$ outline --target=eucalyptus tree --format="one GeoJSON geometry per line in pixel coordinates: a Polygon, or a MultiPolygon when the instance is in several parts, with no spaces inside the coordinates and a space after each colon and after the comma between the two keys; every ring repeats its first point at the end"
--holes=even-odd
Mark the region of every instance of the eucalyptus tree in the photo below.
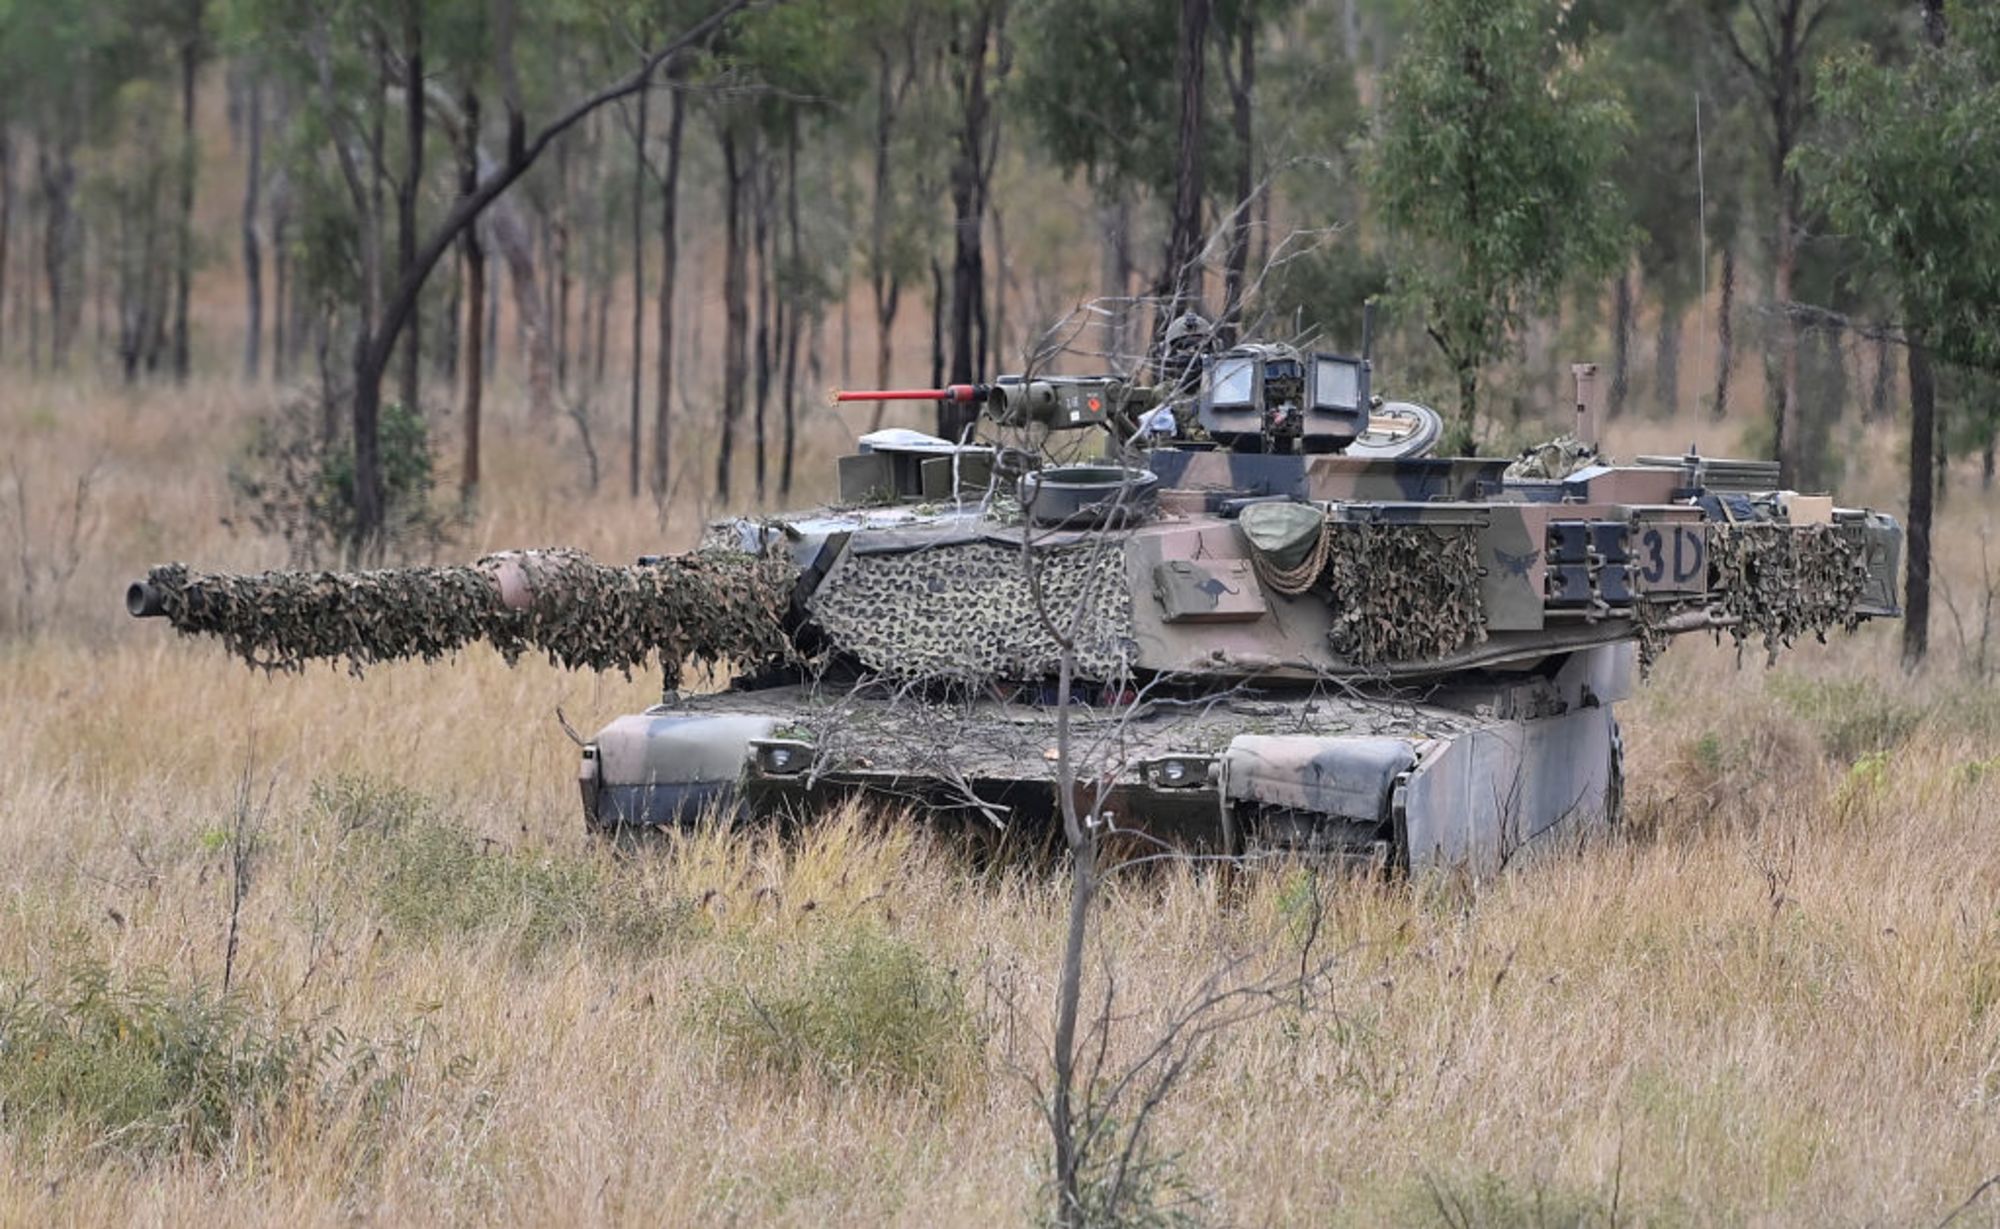
{"type": "MultiPolygon", "coordinates": [[[[168,71],[160,40],[160,15],[147,0],[124,0],[109,6],[78,5],[58,0],[0,0],[0,127],[23,130],[33,140],[33,199],[40,210],[39,275],[46,296],[49,358],[57,368],[67,366],[82,319],[84,222],[80,199],[88,185],[87,145],[109,141],[117,132],[121,111],[140,101],[127,87],[164,82],[168,71]]],[[[133,153],[147,167],[178,152],[166,134],[157,132],[133,153]]],[[[132,199],[145,213],[143,225],[154,227],[164,193],[154,192],[132,199]]],[[[39,331],[40,312],[29,303],[31,342],[39,331]]],[[[145,275],[165,274],[150,250],[145,275]]],[[[170,328],[163,314],[160,336],[170,328]]]]}
{"type": "Polygon", "coordinates": [[[1624,262],[1632,241],[1613,174],[1631,119],[1589,50],[1558,38],[1559,6],[1549,0],[1437,0],[1420,6],[1385,83],[1369,161],[1369,185],[1398,249],[1394,290],[1425,317],[1425,331],[1457,376],[1461,432],[1477,431],[1481,371],[1511,351],[1522,320],[1566,286],[1597,281],[1624,262]]]}
{"type": "Polygon", "coordinates": [[[1101,288],[1111,301],[1105,350],[1116,360],[1124,358],[1128,314],[1125,303],[1135,271],[1131,244],[1134,203],[1162,198],[1171,190],[1176,149],[1175,72],[1178,8],[1146,0],[1022,0],[1015,22],[1015,70],[1006,96],[1011,109],[1023,118],[1040,151],[1063,173],[1082,173],[1098,202],[1103,245],[1101,288]]]}
{"type": "Polygon", "coordinates": [[[1991,189],[2000,176],[2000,14],[1989,6],[1924,0],[1921,45],[1900,63],[1880,63],[1871,47],[1854,46],[1831,58],[1818,85],[1818,101],[1828,121],[1824,137],[1801,148],[1790,165],[1842,232],[1857,239],[1897,289],[1907,356],[1911,400],[1904,659],[1913,666],[1927,655],[1936,426],[1936,360],[1993,370],[2000,369],[2000,206],[1991,189]]]}
{"type": "Polygon", "coordinates": [[[382,16],[367,0],[243,0],[262,7],[256,25],[318,84],[316,110],[352,213],[360,219],[358,250],[362,287],[351,351],[351,430],[354,453],[355,547],[370,554],[380,550],[385,508],[380,446],[381,384],[400,339],[415,313],[431,272],[464,233],[565,134],[601,108],[641,91],[668,58],[706,42],[748,5],[747,0],[722,0],[673,36],[635,55],[635,65],[595,89],[584,91],[551,109],[551,118],[530,131],[521,62],[515,55],[522,21],[513,0],[503,0],[491,7],[491,71],[499,86],[504,135],[503,152],[495,164],[480,170],[470,190],[462,190],[434,223],[413,238],[411,259],[392,274],[384,265],[381,193],[373,172],[382,165],[384,119],[378,92],[355,79],[372,65],[355,63],[351,47],[383,47],[382,16]],[[365,104],[358,114],[347,105],[358,96],[365,104]]]}

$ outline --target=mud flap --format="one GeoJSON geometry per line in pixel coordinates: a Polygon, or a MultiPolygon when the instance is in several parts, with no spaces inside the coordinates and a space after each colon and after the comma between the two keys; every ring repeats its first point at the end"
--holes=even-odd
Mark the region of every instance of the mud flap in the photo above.
{"type": "Polygon", "coordinates": [[[709,810],[730,807],[738,798],[752,740],[769,738],[778,725],[776,718],[734,715],[699,716],[654,710],[613,720],[587,746],[580,776],[587,822],[595,827],[658,826],[693,822],[709,810]]]}
{"type": "Polygon", "coordinates": [[[1615,723],[1610,706],[1584,708],[1558,717],[1498,723],[1441,739],[1426,751],[1402,790],[1404,848],[1410,870],[1462,870],[1481,877],[1493,875],[1517,859],[1541,850],[1572,848],[1571,840],[1603,829],[1614,804],[1615,723]]]}
{"type": "Polygon", "coordinates": [[[1221,760],[1220,782],[1227,835],[1233,845],[1280,848],[1313,853],[1341,852],[1370,854],[1386,833],[1392,795],[1398,782],[1417,761],[1417,746],[1401,738],[1242,735],[1232,739],[1221,760]]]}

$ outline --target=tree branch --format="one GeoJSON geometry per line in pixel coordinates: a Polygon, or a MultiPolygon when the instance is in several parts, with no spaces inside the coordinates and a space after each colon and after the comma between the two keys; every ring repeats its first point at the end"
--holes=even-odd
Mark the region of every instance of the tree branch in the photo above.
{"type": "MultiPolygon", "coordinates": [[[[384,368],[397,339],[414,310],[420,292],[432,269],[457,238],[495,199],[523,175],[551,143],[597,109],[642,90],[660,65],[672,56],[709,37],[729,18],[752,7],[763,8],[780,0],[730,0],[668,44],[647,56],[639,67],[605,88],[576,102],[523,143],[521,116],[514,101],[509,101],[510,125],[508,161],[482,179],[474,192],[459,197],[418,252],[413,266],[406,272],[387,305],[384,317],[369,348],[369,367],[376,372],[384,368]]],[[[512,77],[511,55],[502,53],[503,82],[512,77]]]]}

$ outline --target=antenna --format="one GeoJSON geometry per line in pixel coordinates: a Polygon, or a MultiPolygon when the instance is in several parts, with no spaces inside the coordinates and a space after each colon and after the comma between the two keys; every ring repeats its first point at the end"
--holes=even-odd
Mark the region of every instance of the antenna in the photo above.
{"type": "MultiPolygon", "coordinates": [[[[1701,118],[1700,90],[1694,91],[1694,111],[1697,166],[1698,210],[1697,224],[1700,265],[1700,323],[1701,349],[1704,359],[1709,352],[1710,341],[1708,319],[1708,261],[1706,237],[1705,182],[1701,118]]],[[[1695,407],[1699,410],[1701,388],[1706,386],[1707,375],[1704,369],[1701,380],[1694,393],[1695,407]]]]}

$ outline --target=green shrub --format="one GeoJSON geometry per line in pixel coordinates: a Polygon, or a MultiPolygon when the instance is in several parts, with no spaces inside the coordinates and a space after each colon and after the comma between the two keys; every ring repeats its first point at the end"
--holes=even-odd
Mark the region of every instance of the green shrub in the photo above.
{"type": "Polygon", "coordinates": [[[936,1091],[965,1076],[978,1062],[981,1035],[953,971],[940,968],[917,946],[867,925],[818,933],[803,945],[761,953],[768,958],[754,968],[738,966],[737,975],[709,987],[696,1004],[698,1020],[717,1035],[727,1056],[747,1069],[793,1074],[808,1069],[835,1083],[865,1082],[936,1091]]]}
{"type": "MultiPolygon", "coordinates": [[[[228,468],[227,478],[240,515],[254,529],[283,539],[294,566],[313,566],[327,560],[349,558],[357,543],[356,468],[345,417],[337,419],[333,436],[326,435],[319,405],[296,397],[259,418],[228,468]]],[[[435,482],[431,441],[422,415],[397,401],[382,405],[378,425],[385,544],[423,554],[447,542],[453,523],[433,505],[435,482]]]]}
{"type": "Polygon", "coordinates": [[[1400,1223],[1413,1226],[1440,1226],[1444,1229],[1588,1229],[1599,1226],[1609,1229],[1619,1223],[1619,1211],[1611,1201],[1591,1192],[1554,1186],[1540,1180],[1524,1184],[1490,1171],[1458,1179],[1426,1174],[1408,1190],[1400,1223]]]}
{"type": "Polygon", "coordinates": [[[1146,1134],[1132,1142],[1128,1123],[1108,1119],[1097,1134],[1095,1143],[1080,1159],[1074,1215],[1064,1216],[1065,1202],[1052,1179],[1045,1189],[1047,1213],[1042,1219],[1050,1225],[1082,1224],[1097,1229],[1190,1229],[1205,1222],[1206,1204],[1184,1175],[1177,1156],[1157,1155],[1146,1134]],[[1129,1156],[1124,1152],[1127,1142],[1135,1143],[1129,1156]]]}
{"type": "MultiPolygon", "coordinates": [[[[177,985],[154,969],[117,978],[100,963],[76,963],[48,984],[0,973],[0,1126],[19,1141],[75,1143],[141,1158],[224,1155],[245,1141],[271,1141],[280,1131],[324,1132],[339,1124],[349,1172],[358,1172],[377,1158],[380,1141],[423,1075],[435,1077],[426,1087],[465,1081],[478,1067],[469,1055],[437,1053],[436,1034],[422,1018],[384,1042],[251,1013],[243,1000],[198,982],[177,985]]],[[[468,1083],[467,1114],[483,1113],[491,1093],[468,1083]]]]}
{"type": "Polygon", "coordinates": [[[1913,733],[1925,714],[1918,707],[1886,693],[1879,683],[1861,679],[1819,680],[1778,673],[1770,679],[1769,690],[1790,712],[1813,725],[1828,756],[1847,764],[1872,754],[1894,751],[1913,733]]]}
{"type": "Polygon", "coordinates": [[[353,842],[380,918],[393,931],[428,942],[494,931],[511,932],[520,956],[530,959],[559,944],[582,941],[610,951],[640,954],[656,950],[695,923],[697,913],[690,901],[664,898],[603,850],[572,853],[512,849],[485,838],[451,820],[434,802],[417,791],[363,777],[341,777],[313,786],[314,805],[353,842]]]}
{"type": "Polygon", "coordinates": [[[394,783],[365,776],[341,775],[328,780],[314,782],[308,791],[314,808],[343,833],[362,832],[385,834],[397,832],[415,822],[434,821],[438,818],[437,807],[427,796],[394,783]]]}
{"type": "Polygon", "coordinates": [[[657,950],[692,922],[695,910],[685,901],[661,900],[605,857],[507,849],[446,821],[424,818],[404,824],[379,841],[376,903],[384,920],[396,929],[419,938],[437,939],[492,930],[510,930],[523,957],[530,958],[564,942],[583,941],[611,950],[637,954],[657,950]]]}
{"type": "Polygon", "coordinates": [[[52,993],[20,980],[6,986],[0,1012],[0,1114],[9,1130],[34,1138],[66,1126],[84,1130],[93,1141],[146,1153],[187,1150],[207,1155],[259,1122],[260,1116],[304,1091],[329,1052],[303,1031],[252,1021],[234,1000],[197,985],[174,988],[158,975],[142,975],[119,983],[101,965],[87,964],[72,970],[52,993]]]}

